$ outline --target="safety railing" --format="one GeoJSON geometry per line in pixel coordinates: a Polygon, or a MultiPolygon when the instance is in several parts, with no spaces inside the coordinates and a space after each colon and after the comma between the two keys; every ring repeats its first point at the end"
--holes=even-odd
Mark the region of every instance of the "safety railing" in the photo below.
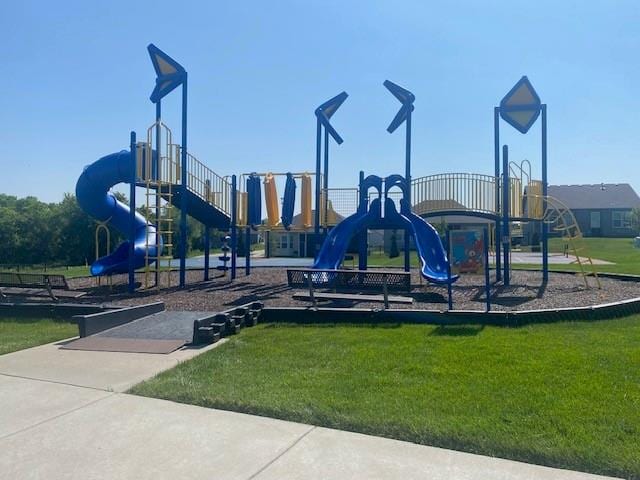
{"type": "Polygon", "coordinates": [[[325,226],[331,226],[335,225],[345,218],[356,212],[358,208],[358,200],[359,194],[358,188],[330,188],[321,192],[321,223],[325,226]],[[326,198],[329,200],[326,204],[324,200],[326,198]]]}
{"type": "MultiPolygon", "coordinates": [[[[193,193],[206,202],[212,205],[227,215],[231,215],[231,183],[214,172],[195,157],[187,152],[187,188],[193,193]]],[[[181,149],[179,145],[173,145],[179,164],[181,159],[180,152],[181,149]]]]}
{"type": "Polygon", "coordinates": [[[496,178],[488,175],[467,173],[446,173],[422,177],[413,179],[411,184],[413,211],[419,215],[440,211],[456,211],[465,210],[492,214],[496,214],[496,178]]]}

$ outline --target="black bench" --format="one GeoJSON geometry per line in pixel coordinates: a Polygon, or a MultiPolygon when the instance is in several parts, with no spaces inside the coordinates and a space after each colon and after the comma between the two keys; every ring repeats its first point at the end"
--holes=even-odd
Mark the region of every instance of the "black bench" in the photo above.
{"type": "MultiPolygon", "coordinates": [[[[63,290],[68,291],[69,287],[64,275],[54,274],[32,273],[8,272],[0,272],[0,287],[16,288],[21,289],[44,289],[53,300],[57,300],[54,290],[63,290]]],[[[23,294],[31,295],[35,292],[24,292],[23,294]]]]}
{"type": "Polygon", "coordinates": [[[336,294],[325,294],[315,292],[315,288],[325,288],[335,290],[382,291],[383,295],[379,297],[370,296],[364,297],[358,294],[340,294],[340,299],[368,301],[384,301],[385,308],[388,308],[390,300],[409,304],[413,300],[403,297],[389,297],[389,291],[402,291],[407,293],[411,291],[411,276],[409,272],[394,270],[344,270],[310,269],[287,269],[288,286],[295,288],[309,288],[308,298],[313,302],[314,307],[317,307],[317,299],[337,299],[336,294]]]}

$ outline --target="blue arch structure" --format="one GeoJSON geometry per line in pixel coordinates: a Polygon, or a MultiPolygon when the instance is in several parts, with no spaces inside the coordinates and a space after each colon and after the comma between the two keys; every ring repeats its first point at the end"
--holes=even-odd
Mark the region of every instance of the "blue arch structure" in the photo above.
{"type": "Polygon", "coordinates": [[[437,231],[422,218],[412,212],[408,198],[408,184],[405,177],[398,175],[392,175],[386,178],[370,175],[360,182],[361,201],[357,212],[336,225],[329,233],[313,265],[314,269],[339,269],[351,239],[358,234],[364,234],[367,229],[404,229],[412,234],[421,265],[421,275],[431,283],[448,284],[455,282],[459,276],[451,276],[446,252],[437,231]],[[389,190],[397,185],[404,192],[400,212],[397,211],[395,204],[388,194],[389,190]],[[380,197],[373,200],[370,205],[362,198],[372,186],[378,191],[380,197]],[[381,208],[381,196],[384,196],[384,217],[381,208]]]}

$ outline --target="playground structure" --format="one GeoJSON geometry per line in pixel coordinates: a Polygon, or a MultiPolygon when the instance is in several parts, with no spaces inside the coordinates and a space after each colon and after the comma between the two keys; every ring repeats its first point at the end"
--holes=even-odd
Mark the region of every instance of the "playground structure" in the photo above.
{"type": "Polygon", "coordinates": [[[129,239],[108,255],[98,258],[90,268],[94,276],[129,273],[129,289],[135,290],[134,270],[144,269],[145,287],[159,286],[162,273],[171,271],[175,252],[178,257],[180,274],[179,287],[185,287],[186,216],[190,215],[204,225],[204,281],[209,279],[210,236],[212,227],[229,233],[221,259],[224,271],[230,270],[231,281],[235,278],[239,230],[245,232],[245,270],[250,273],[250,235],[252,230],[277,231],[301,231],[310,234],[316,254],[314,269],[339,269],[352,236],[358,238],[359,270],[367,269],[367,229],[399,229],[408,233],[404,238],[404,271],[409,272],[410,240],[412,236],[420,260],[422,276],[430,282],[450,285],[457,277],[450,272],[446,251],[437,232],[424,219],[449,215],[471,216],[488,220],[492,227],[487,235],[495,240],[496,281],[509,285],[511,226],[531,222],[540,223],[542,235],[543,280],[548,278],[548,228],[567,240],[578,261],[586,286],[590,274],[597,279],[591,260],[578,246],[582,236],[570,210],[547,195],[546,110],[526,77],[521,79],[494,110],[495,175],[464,173],[445,173],[413,178],[411,174],[411,120],[415,98],[411,92],[388,81],[383,84],[401,102],[401,108],[387,129],[392,134],[403,122],[406,127],[405,173],[384,178],[361,173],[358,189],[329,189],[329,136],[339,144],[343,140],[328,121],[347,98],[345,91],[317,108],[316,172],[252,173],[241,174],[239,186],[235,175],[221,177],[187,151],[187,74],[183,67],[151,44],[148,49],[158,77],[151,99],[156,106],[156,121],[147,129],[145,141],[138,141],[135,131],[131,133],[129,149],[105,156],[87,167],[78,180],[76,192],[81,207],[99,222],[98,230],[104,230],[107,223],[128,234],[129,239]],[[542,180],[532,179],[530,162],[509,162],[509,147],[499,145],[499,118],[503,119],[523,133],[527,132],[542,112],[542,180]],[[162,121],[160,100],[178,86],[182,86],[182,134],[180,143],[175,142],[171,131],[162,121]],[[130,205],[136,205],[136,187],[144,189],[143,214],[118,201],[109,189],[120,182],[130,184],[130,205]],[[341,197],[350,198],[346,203],[351,215],[339,222],[329,214],[341,197]],[[286,176],[281,213],[275,180],[286,176]],[[298,188],[296,182],[300,183],[299,195],[301,223],[293,225],[298,188]],[[262,185],[264,192],[267,220],[262,219],[262,185]],[[400,189],[399,209],[394,201],[392,189],[400,189]],[[179,227],[174,213],[180,213],[179,227]],[[176,239],[181,247],[176,253],[176,239]]]}

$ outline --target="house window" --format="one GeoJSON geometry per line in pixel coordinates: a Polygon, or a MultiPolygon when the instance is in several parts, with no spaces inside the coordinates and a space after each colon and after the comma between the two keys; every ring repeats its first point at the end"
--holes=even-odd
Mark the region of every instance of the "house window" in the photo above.
{"type": "Polygon", "coordinates": [[[620,229],[627,229],[631,228],[632,218],[631,211],[612,211],[612,227],[620,229]]]}
{"type": "Polygon", "coordinates": [[[293,242],[292,235],[290,234],[284,234],[280,235],[280,243],[279,248],[282,249],[286,249],[293,248],[293,242]]]}

